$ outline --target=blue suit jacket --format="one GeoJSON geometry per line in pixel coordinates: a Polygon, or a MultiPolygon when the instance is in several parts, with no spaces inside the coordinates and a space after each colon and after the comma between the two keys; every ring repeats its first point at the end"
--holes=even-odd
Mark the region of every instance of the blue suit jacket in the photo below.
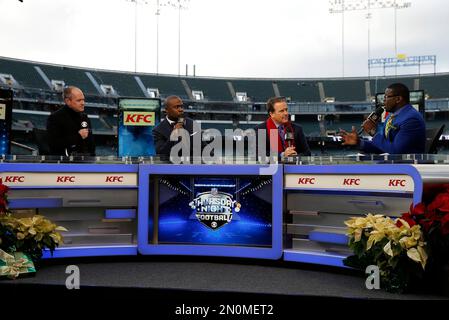
{"type": "Polygon", "coordinates": [[[425,152],[425,143],[426,139],[425,134],[425,122],[421,115],[414,107],[409,104],[403,107],[404,108],[393,120],[393,126],[390,130],[387,139],[385,136],[384,131],[388,118],[376,134],[371,141],[363,140],[360,145],[362,151],[369,153],[409,154],[421,154],[425,152]]]}

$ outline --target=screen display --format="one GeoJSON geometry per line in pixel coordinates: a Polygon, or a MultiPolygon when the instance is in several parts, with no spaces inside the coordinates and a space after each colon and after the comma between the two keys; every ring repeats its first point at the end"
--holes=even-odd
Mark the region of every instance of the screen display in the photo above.
{"type": "Polygon", "coordinates": [[[153,239],[153,229],[155,218],[158,219],[158,244],[196,244],[271,247],[272,243],[272,176],[240,176],[232,177],[183,175],[179,176],[169,175],[160,176],[154,175],[150,177],[150,203],[149,210],[150,230],[149,239],[153,239]]]}
{"type": "Polygon", "coordinates": [[[161,105],[159,99],[120,99],[119,102],[118,127],[118,156],[150,156],[155,155],[155,148],[152,133],[153,128],[160,122],[160,113],[161,105]]]}

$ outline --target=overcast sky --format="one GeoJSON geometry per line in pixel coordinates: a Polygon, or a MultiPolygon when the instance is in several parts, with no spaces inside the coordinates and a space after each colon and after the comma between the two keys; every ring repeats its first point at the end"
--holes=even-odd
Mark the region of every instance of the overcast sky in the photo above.
{"type": "MultiPolygon", "coordinates": [[[[189,76],[195,63],[197,76],[292,78],[327,77],[339,77],[343,76],[342,49],[342,14],[329,14],[329,0],[189,0],[186,9],[181,11],[181,55],[181,74],[185,74],[185,64],[190,65],[189,76]]],[[[0,56],[76,66],[104,69],[135,71],[135,36],[137,31],[137,72],[155,73],[178,74],[178,9],[167,6],[161,7],[158,24],[156,18],[156,0],[139,1],[136,16],[135,3],[125,0],[22,0],[0,0],[0,56]],[[159,47],[156,40],[159,25],[159,47]],[[159,50],[159,64],[155,57],[159,50]]],[[[411,7],[397,10],[397,52],[410,56],[421,55],[437,55],[437,72],[449,72],[449,0],[409,0],[411,7]]],[[[345,76],[368,76],[368,20],[370,27],[370,57],[395,57],[395,34],[394,9],[371,10],[372,18],[366,19],[367,11],[351,11],[344,14],[344,38],[345,76]]],[[[418,73],[417,67],[399,68],[398,74],[418,73]]],[[[433,66],[422,66],[421,73],[433,72],[433,66]]],[[[383,70],[372,70],[371,75],[381,75],[383,70]]],[[[393,68],[386,74],[394,74],[393,68]]]]}

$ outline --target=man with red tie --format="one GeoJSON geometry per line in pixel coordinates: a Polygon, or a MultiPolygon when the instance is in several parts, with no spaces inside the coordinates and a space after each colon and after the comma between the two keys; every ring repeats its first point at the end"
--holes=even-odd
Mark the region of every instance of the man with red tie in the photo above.
{"type": "Polygon", "coordinates": [[[258,125],[255,129],[257,131],[261,129],[266,130],[266,154],[269,155],[271,151],[277,153],[279,157],[283,158],[284,157],[300,155],[309,156],[311,153],[301,126],[298,125],[289,121],[288,106],[285,97],[272,97],[267,102],[267,109],[269,117],[266,121],[258,125]],[[278,132],[275,134],[269,134],[274,130],[278,132]]]}

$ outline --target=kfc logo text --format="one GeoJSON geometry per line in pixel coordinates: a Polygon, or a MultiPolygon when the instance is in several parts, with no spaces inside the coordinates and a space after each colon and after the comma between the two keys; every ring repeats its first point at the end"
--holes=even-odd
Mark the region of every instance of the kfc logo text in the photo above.
{"type": "Polygon", "coordinates": [[[75,176],[58,176],[56,182],[59,183],[69,183],[67,182],[74,183],[75,181],[75,176]]]}
{"type": "Polygon", "coordinates": [[[107,176],[105,182],[110,183],[118,182],[121,183],[123,182],[123,176],[107,176]]]}
{"type": "Polygon", "coordinates": [[[154,121],[155,112],[124,112],[123,116],[124,118],[124,125],[141,126],[154,126],[155,122],[154,121]]]}
{"type": "Polygon", "coordinates": [[[5,181],[5,183],[24,183],[25,181],[25,177],[23,176],[6,176],[5,181]]]}
{"type": "Polygon", "coordinates": [[[346,186],[352,186],[354,185],[359,186],[360,184],[360,179],[356,178],[345,178],[343,181],[343,185],[346,186]]]}
{"type": "Polygon", "coordinates": [[[406,180],[396,179],[390,179],[389,182],[388,186],[391,187],[405,187],[406,185],[406,180]]]}
{"type": "Polygon", "coordinates": [[[298,183],[298,184],[303,185],[307,184],[311,185],[315,184],[315,178],[311,178],[308,177],[304,178],[299,178],[298,183]]]}

